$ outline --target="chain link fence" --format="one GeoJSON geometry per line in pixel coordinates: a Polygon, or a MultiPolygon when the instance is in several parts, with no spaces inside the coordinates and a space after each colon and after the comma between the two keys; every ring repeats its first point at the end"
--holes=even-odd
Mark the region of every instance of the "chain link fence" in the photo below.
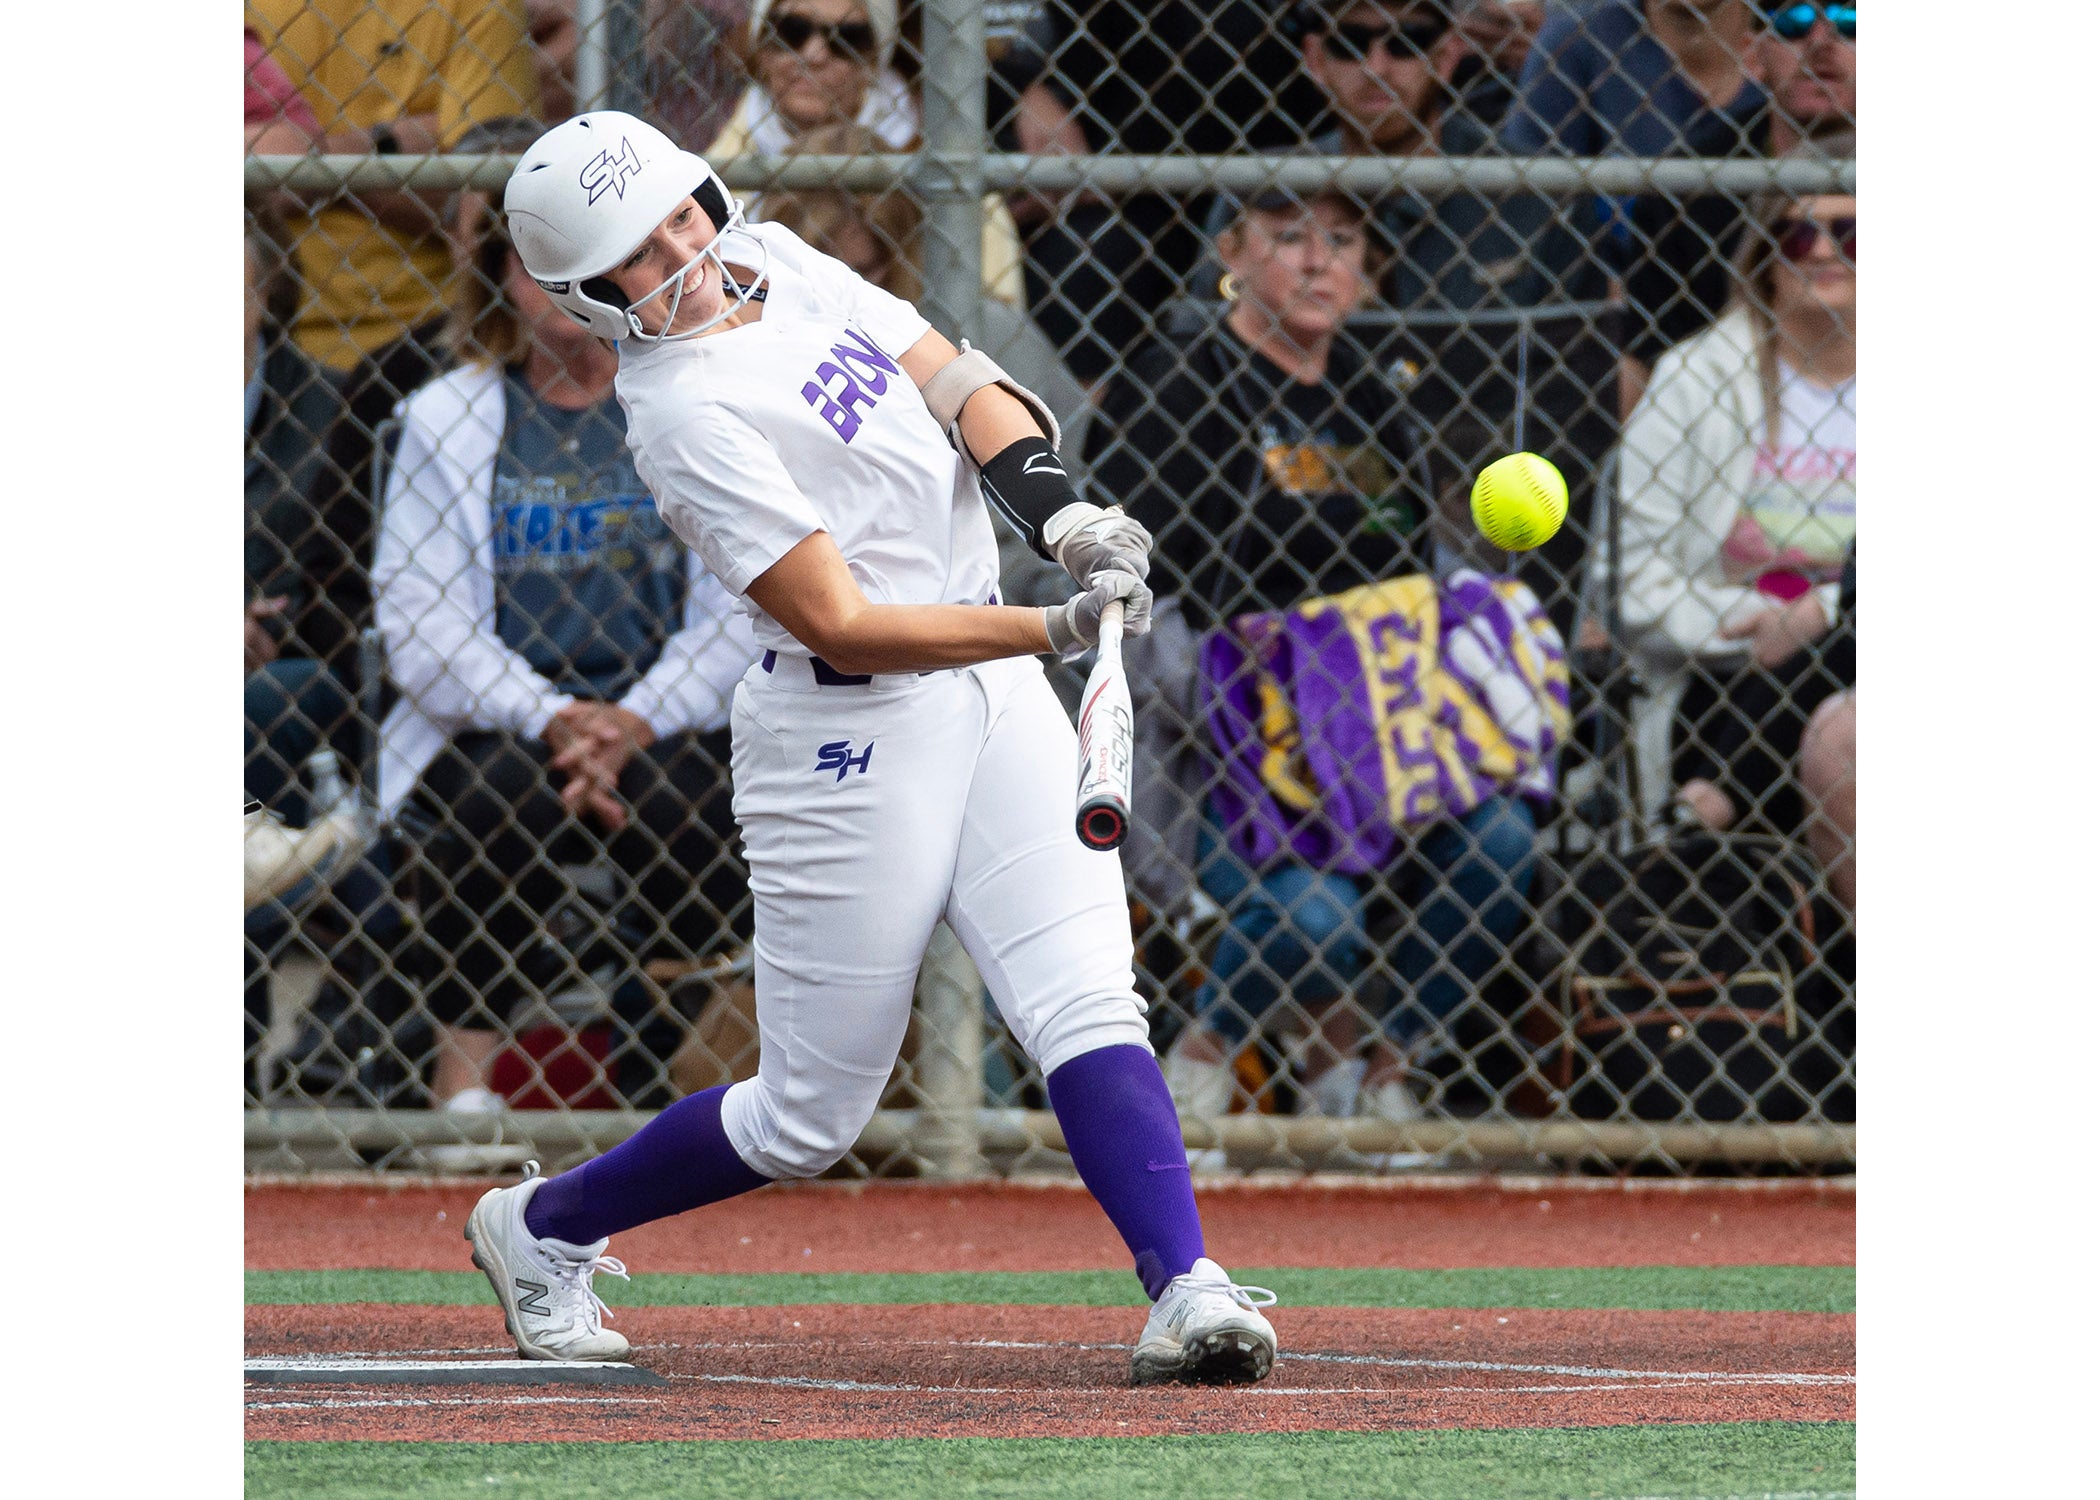
{"type": "MultiPolygon", "coordinates": [[[[1827,3],[1134,0],[247,0],[246,1099],[250,1166],[491,1171],[602,1150],[670,1099],[756,1071],[749,898],[728,802],[727,694],[756,654],[730,599],[667,533],[626,454],[608,351],[562,320],[516,265],[494,206],[516,155],[545,125],[592,106],[640,112],[713,162],[756,218],[779,221],[991,352],[1056,409],[1084,493],[1129,508],[1154,534],[1158,625],[1129,649],[1140,722],[1136,831],[1124,852],[1142,993],[1198,1166],[1232,1171],[1644,1166],[1669,1170],[1840,1169],[1853,1160],[1854,7],[1827,3]],[[1547,456],[1568,481],[1567,524],[1532,553],[1492,551],[1467,513],[1473,475],[1517,449],[1547,456]]],[[[937,929],[892,1087],[841,1173],[955,1176],[1064,1167],[1040,1077],[1004,1032],[966,953],[937,929]]],[[[1059,601],[1063,575],[1002,537],[1008,602],[1059,601]]]]}

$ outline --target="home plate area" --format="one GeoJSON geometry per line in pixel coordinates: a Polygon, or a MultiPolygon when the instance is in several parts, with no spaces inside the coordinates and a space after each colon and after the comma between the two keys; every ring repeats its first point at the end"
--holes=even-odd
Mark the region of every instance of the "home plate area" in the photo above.
{"type": "Polygon", "coordinates": [[[1847,1314],[1595,1310],[1284,1308],[1276,1321],[1283,1349],[1271,1378],[1250,1388],[1129,1388],[1128,1365],[1140,1309],[1026,1306],[623,1307],[618,1324],[635,1343],[633,1366],[553,1376],[527,1387],[491,1309],[365,1305],[248,1308],[247,1428],[250,1438],[585,1439],[967,1436],[1134,1436],[1157,1433],[1433,1427],[1526,1427],[1734,1421],[1848,1421],[1854,1419],[1853,1320],[1847,1314]]]}

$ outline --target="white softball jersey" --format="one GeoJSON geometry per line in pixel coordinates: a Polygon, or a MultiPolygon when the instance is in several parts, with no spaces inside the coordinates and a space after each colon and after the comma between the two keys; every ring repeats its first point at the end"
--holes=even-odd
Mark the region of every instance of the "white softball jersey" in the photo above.
{"type": "MultiPolygon", "coordinates": [[[[732,594],[743,597],[749,584],[813,531],[829,532],[871,603],[989,603],[998,585],[998,553],[989,515],[976,486],[926,407],[900,359],[931,327],[916,309],[813,248],[783,226],[758,223],[748,231],[771,252],[765,302],[760,320],[702,338],[663,344],[623,343],[617,385],[638,470],[666,521],[732,594]]],[[[806,650],[745,597],[759,647],[794,652],[806,650]]]]}
{"type": "Polygon", "coordinates": [[[1076,736],[1037,659],[1021,656],[959,669],[842,679],[744,596],[750,582],[816,529],[829,532],[871,602],[983,604],[995,598],[998,555],[986,506],[900,361],[930,326],[915,310],[775,225],[753,227],[771,253],[767,299],[757,322],[683,343],[623,347],[618,385],[638,470],[667,522],[750,612],[764,656],[737,687],[731,712],[733,801],[752,881],[759,1074],[727,1091],[722,1116],[732,1145],[755,1170],[775,1178],[815,1176],[846,1153],[877,1106],[905,1035],[916,976],[936,921],[946,920],[973,958],[1013,1034],[1045,1074],[1099,1046],[1147,1045],[1119,857],[1084,849],[1072,831],[1076,736]]]}

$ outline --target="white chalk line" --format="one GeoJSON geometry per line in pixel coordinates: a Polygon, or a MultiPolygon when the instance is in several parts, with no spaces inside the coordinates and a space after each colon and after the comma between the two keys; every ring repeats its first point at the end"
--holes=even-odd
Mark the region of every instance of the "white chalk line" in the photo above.
{"type": "MultiPolygon", "coordinates": [[[[1695,1384],[1819,1386],[1856,1384],[1856,1375],[1826,1373],[1651,1370],[1489,1361],[1420,1359],[1386,1356],[1320,1352],[1284,1351],[1278,1362],[1305,1362],[1462,1372],[1552,1375],[1574,1379],[1695,1384]]],[[[887,1346],[1128,1352],[1132,1346],[1116,1344],[1040,1341],[975,1340],[881,1340],[887,1346]]],[[[644,1347],[707,1349],[775,1349],[807,1346],[791,1341],[722,1341],[687,1345],[671,1344],[644,1347]]]]}
{"type": "Polygon", "coordinates": [[[475,1347],[452,1346],[428,1349],[356,1350],[333,1350],[319,1356],[307,1350],[258,1351],[247,1356],[252,1359],[318,1359],[350,1361],[365,1360],[468,1358],[483,1356],[502,1356],[519,1357],[515,1345],[475,1347]]]}
{"type": "MultiPolygon", "coordinates": [[[[670,1379],[779,1388],[886,1394],[899,1393],[969,1396],[1000,1394],[1041,1397],[1059,1388],[1037,1386],[1011,1387],[875,1382],[795,1376],[769,1376],[705,1373],[672,1375],[670,1379]]],[[[1389,1386],[1367,1387],[1292,1387],[1261,1383],[1238,1389],[1235,1397],[1286,1396],[1379,1395],[1435,1398],[1456,1395],[1564,1394],[1630,1390],[1653,1391],[1672,1387],[1640,1382],[1589,1383],[1574,1385],[1529,1385],[1478,1387],[1440,1386],[1425,1390],[1389,1386]]],[[[1765,1385],[1773,1382],[1752,1377],[1737,1381],[1717,1380],[1706,1382],[1709,1387],[1733,1385],[1765,1385]]],[[[1088,1387],[1086,1394],[1101,1395],[1107,1392],[1088,1387]]]]}
{"type": "Polygon", "coordinates": [[[559,1404],[600,1405],[659,1404],[661,1398],[619,1397],[550,1396],[545,1397],[361,1398],[320,1398],[312,1400],[272,1401],[247,1401],[248,1410],[282,1410],[480,1406],[525,1406],[559,1404]]]}

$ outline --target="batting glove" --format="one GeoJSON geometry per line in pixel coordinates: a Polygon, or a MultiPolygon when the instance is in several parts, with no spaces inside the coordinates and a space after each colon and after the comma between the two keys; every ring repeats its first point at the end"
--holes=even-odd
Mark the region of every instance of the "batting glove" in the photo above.
{"type": "Polygon", "coordinates": [[[1123,637],[1141,636],[1149,631],[1153,597],[1149,587],[1133,573],[1113,568],[1096,572],[1088,582],[1087,591],[1068,600],[1064,605],[1044,609],[1046,628],[1052,648],[1061,659],[1071,661],[1099,643],[1103,610],[1111,600],[1122,600],[1124,607],[1123,637]]]}
{"type": "Polygon", "coordinates": [[[1045,527],[1045,542],[1051,554],[1076,582],[1086,583],[1098,572],[1114,568],[1144,579],[1149,575],[1149,551],[1154,541],[1147,529],[1124,513],[1120,506],[1104,509],[1080,502],[1052,517],[1045,527]]]}

